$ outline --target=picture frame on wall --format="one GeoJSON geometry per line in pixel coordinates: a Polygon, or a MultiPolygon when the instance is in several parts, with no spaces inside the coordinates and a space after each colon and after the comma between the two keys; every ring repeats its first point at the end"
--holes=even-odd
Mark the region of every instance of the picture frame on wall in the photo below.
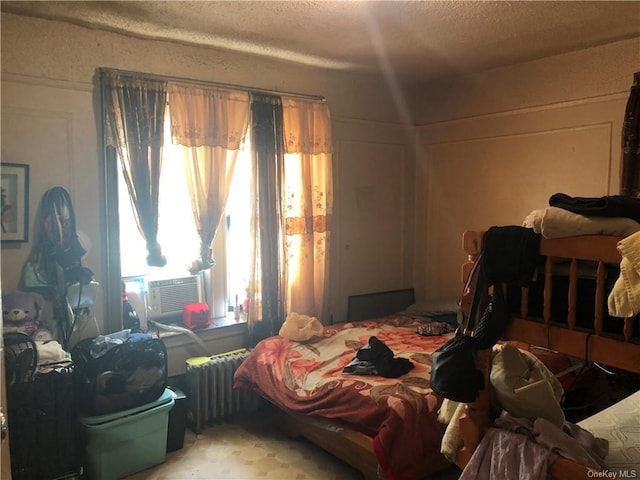
{"type": "Polygon", "coordinates": [[[1,222],[0,237],[1,243],[10,242],[28,242],[29,198],[29,164],[6,163],[2,162],[0,165],[0,193],[1,205],[0,216],[1,222]]]}

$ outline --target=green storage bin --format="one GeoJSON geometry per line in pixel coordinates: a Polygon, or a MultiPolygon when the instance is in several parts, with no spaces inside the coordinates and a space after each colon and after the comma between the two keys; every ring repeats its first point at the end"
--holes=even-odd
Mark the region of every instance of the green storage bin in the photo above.
{"type": "Polygon", "coordinates": [[[80,421],[87,435],[87,445],[85,451],[85,472],[91,480],[116,480],[165,462],[169,413],[175,402],[172,391],[166,388],[158,400],[133,409],[95,417],[81,417],[80,421]]]}

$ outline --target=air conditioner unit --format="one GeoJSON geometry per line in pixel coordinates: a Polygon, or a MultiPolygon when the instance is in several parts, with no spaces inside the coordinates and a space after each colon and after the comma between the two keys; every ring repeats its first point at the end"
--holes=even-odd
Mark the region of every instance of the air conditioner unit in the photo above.
{"type": "Polygon", "coordinates": [[[185,306],[194,303],[201,303],[202,300],[200,275],[148,281],[148,314],[150,319],[155,320],[166,319],[172,317],[181,317],[185,306]]]}

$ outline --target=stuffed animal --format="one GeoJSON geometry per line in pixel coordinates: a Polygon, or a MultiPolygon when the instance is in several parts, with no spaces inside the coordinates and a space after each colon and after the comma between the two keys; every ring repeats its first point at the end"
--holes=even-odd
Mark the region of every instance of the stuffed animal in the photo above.
{"type": "Polygon", "coordinates": [[[35,341],[45,342],[51,340],[53,337],[49,331],[45,328],[40,318],[40,314],[45,303],[44,297],[38,293],[21,291],[17,290],[2,294],[3,328],[3,333],[16,332],[24,333],[28,335],[35,341]]]}

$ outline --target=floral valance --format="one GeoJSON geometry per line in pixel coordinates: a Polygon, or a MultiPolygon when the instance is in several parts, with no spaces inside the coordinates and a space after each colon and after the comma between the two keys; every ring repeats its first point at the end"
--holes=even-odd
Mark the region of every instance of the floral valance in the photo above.
{"type": "Polygon", "coordinates": [[[248,92],[226,90],[218,88],[193,86],[170,83],[168,87],[172,143],[191,147],[207,146],[212,147],[221,147],[228,150],[241,150],[249,119],[250,105],[248,92]]]}
{"type": "Polygon", "coordinates": [[[303,99],[290,97],[282,97],[283,117],[283,129],[286,153],[296,153],[317,155],[332,153],[332,140],[331,125],[328,105],[324,101],[303,99]]]}

